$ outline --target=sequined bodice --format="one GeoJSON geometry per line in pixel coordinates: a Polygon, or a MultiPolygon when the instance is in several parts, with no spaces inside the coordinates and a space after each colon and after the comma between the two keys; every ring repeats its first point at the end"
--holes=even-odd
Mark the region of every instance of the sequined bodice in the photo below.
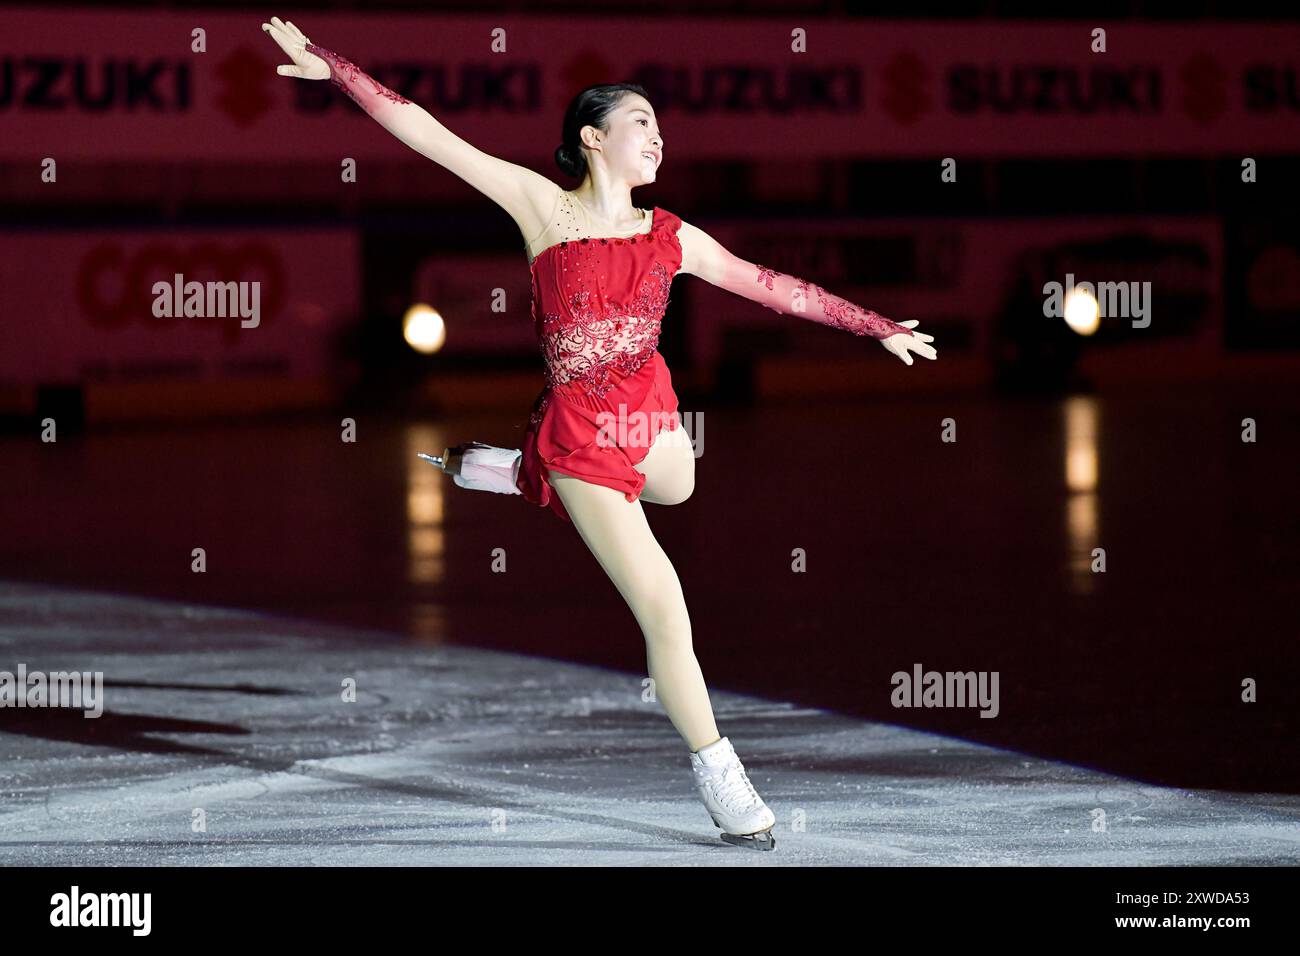
{"type": "Polygon", "coordinates": [[[659,207],[654,208],[650,232],[626,237],[587,237],[557,242],[538,253],[532,264],[532,316],[550,388],[578,389],[584,394],[602,397],[623,377],[634,373],[650,358],[657,346],[671,282],[681,263],[681,249],[675,234],[681,220],[659,207]]]}

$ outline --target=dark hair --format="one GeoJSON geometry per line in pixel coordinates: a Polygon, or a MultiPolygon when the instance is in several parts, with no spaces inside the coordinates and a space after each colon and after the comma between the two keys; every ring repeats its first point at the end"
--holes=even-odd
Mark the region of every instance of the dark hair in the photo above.
{"type": "Polygon", "coordinates": [[[605,132],[608,127],[607,119],[610,113],[618,107],[627,93],[634,93],[648,99],[646,91],[642,86],[632,83],[591,85],[574,96],[566,112],[562,132],[562,143],[555,151],[555,161],[563,172],[580,179],[585,177],[588,165],[579,133],[584,126],[591,125],[605,132]]]}

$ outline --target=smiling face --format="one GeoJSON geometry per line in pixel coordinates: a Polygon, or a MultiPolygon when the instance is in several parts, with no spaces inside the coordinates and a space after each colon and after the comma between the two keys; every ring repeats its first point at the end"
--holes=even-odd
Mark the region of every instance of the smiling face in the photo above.
{"type": "Polygon", "coordinates": [[[644,97],[630,92],[624,95],[618,106],[606,118],[608,129],[600,135],[599,142],[605,168],[613,178],[624,180],[633,186],[654,182],[663,158],[663,142],[652,106],[644,97]]]}

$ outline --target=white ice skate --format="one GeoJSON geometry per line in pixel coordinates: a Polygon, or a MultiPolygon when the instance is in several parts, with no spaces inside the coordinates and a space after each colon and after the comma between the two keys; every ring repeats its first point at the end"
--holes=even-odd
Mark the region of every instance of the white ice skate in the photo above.
{"type": "Polygon", "coordinates": [[[727,737],[723,738],[690,754],[693,775],[697,789],[715,825],[722,830],[721,839],[730,844],[764,850],[774,849],[775,843],[771,830],[775,822],[774,815],[753,788],[740,761],[727,737]]]}

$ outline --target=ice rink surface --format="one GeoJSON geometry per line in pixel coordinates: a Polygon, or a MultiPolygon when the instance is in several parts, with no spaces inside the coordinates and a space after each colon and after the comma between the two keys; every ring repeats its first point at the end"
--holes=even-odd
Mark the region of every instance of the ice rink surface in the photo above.
{"type": "Polygon", "coordinates": [[[657,701],[643,699],[645,643],[634,618],[572,526],[517,497],[462,490],[415,455],[471,439],[509,447],[523,418],[504,412],[437,422],[358,413],[358,443],[342,443],[338,423],[321,414],[280,421],[102,429],[44,444],[31,434],[0,435],[0,671],[103,671],[105,712],[0,708],[0,860],[6,864],[969,865],[1295,864],[1300,857],[1300,667],[1295,631],[1300,600],[1300,403],[1293,389],[1246,387],[1018,402],[943,395],[753,408],[687,405],[703,418],[694,494],[680,506],[642,506],[683,585],[698,657],[718,720],[777,819],[774,854],[724,845],[694,790],[686,747],[657,701]],[[1001,676],[996,719],[964,707],[901,708],[891,700],[891,675],[917,668],[1001,676]],[[1259,441],[1241,442],[1242,418],[1259,422],[1259,441]],[[957,422],[956,443],[939,441],[947,418],[957,422]]]}
{"type": "Polygon", "coordinates": [[[400,643],[383,634],[238,611],[5,582],[0,591],[0,648],[30,669],[103,671],[103,715],[93,719],[74,709],[0,710],[5,760],[0,775],[0,859],[6,865],[870,865],[1222,865],[1296,863],[1300,797],[1188,791],[1142,784],[1061,763],[779,701],[713,691],[720,730],[732,738],[755,786],[777,815],[775,852],[759,853],[723,844],[693,791],[685,748],[656,702],[642,700],[641,676],[512,653],[400,643]],[[343,700],[348,680],[355,680],[356,701],[343,700]],[[1106,829],[1093,828],[1101,809],[1106,829]]]}

